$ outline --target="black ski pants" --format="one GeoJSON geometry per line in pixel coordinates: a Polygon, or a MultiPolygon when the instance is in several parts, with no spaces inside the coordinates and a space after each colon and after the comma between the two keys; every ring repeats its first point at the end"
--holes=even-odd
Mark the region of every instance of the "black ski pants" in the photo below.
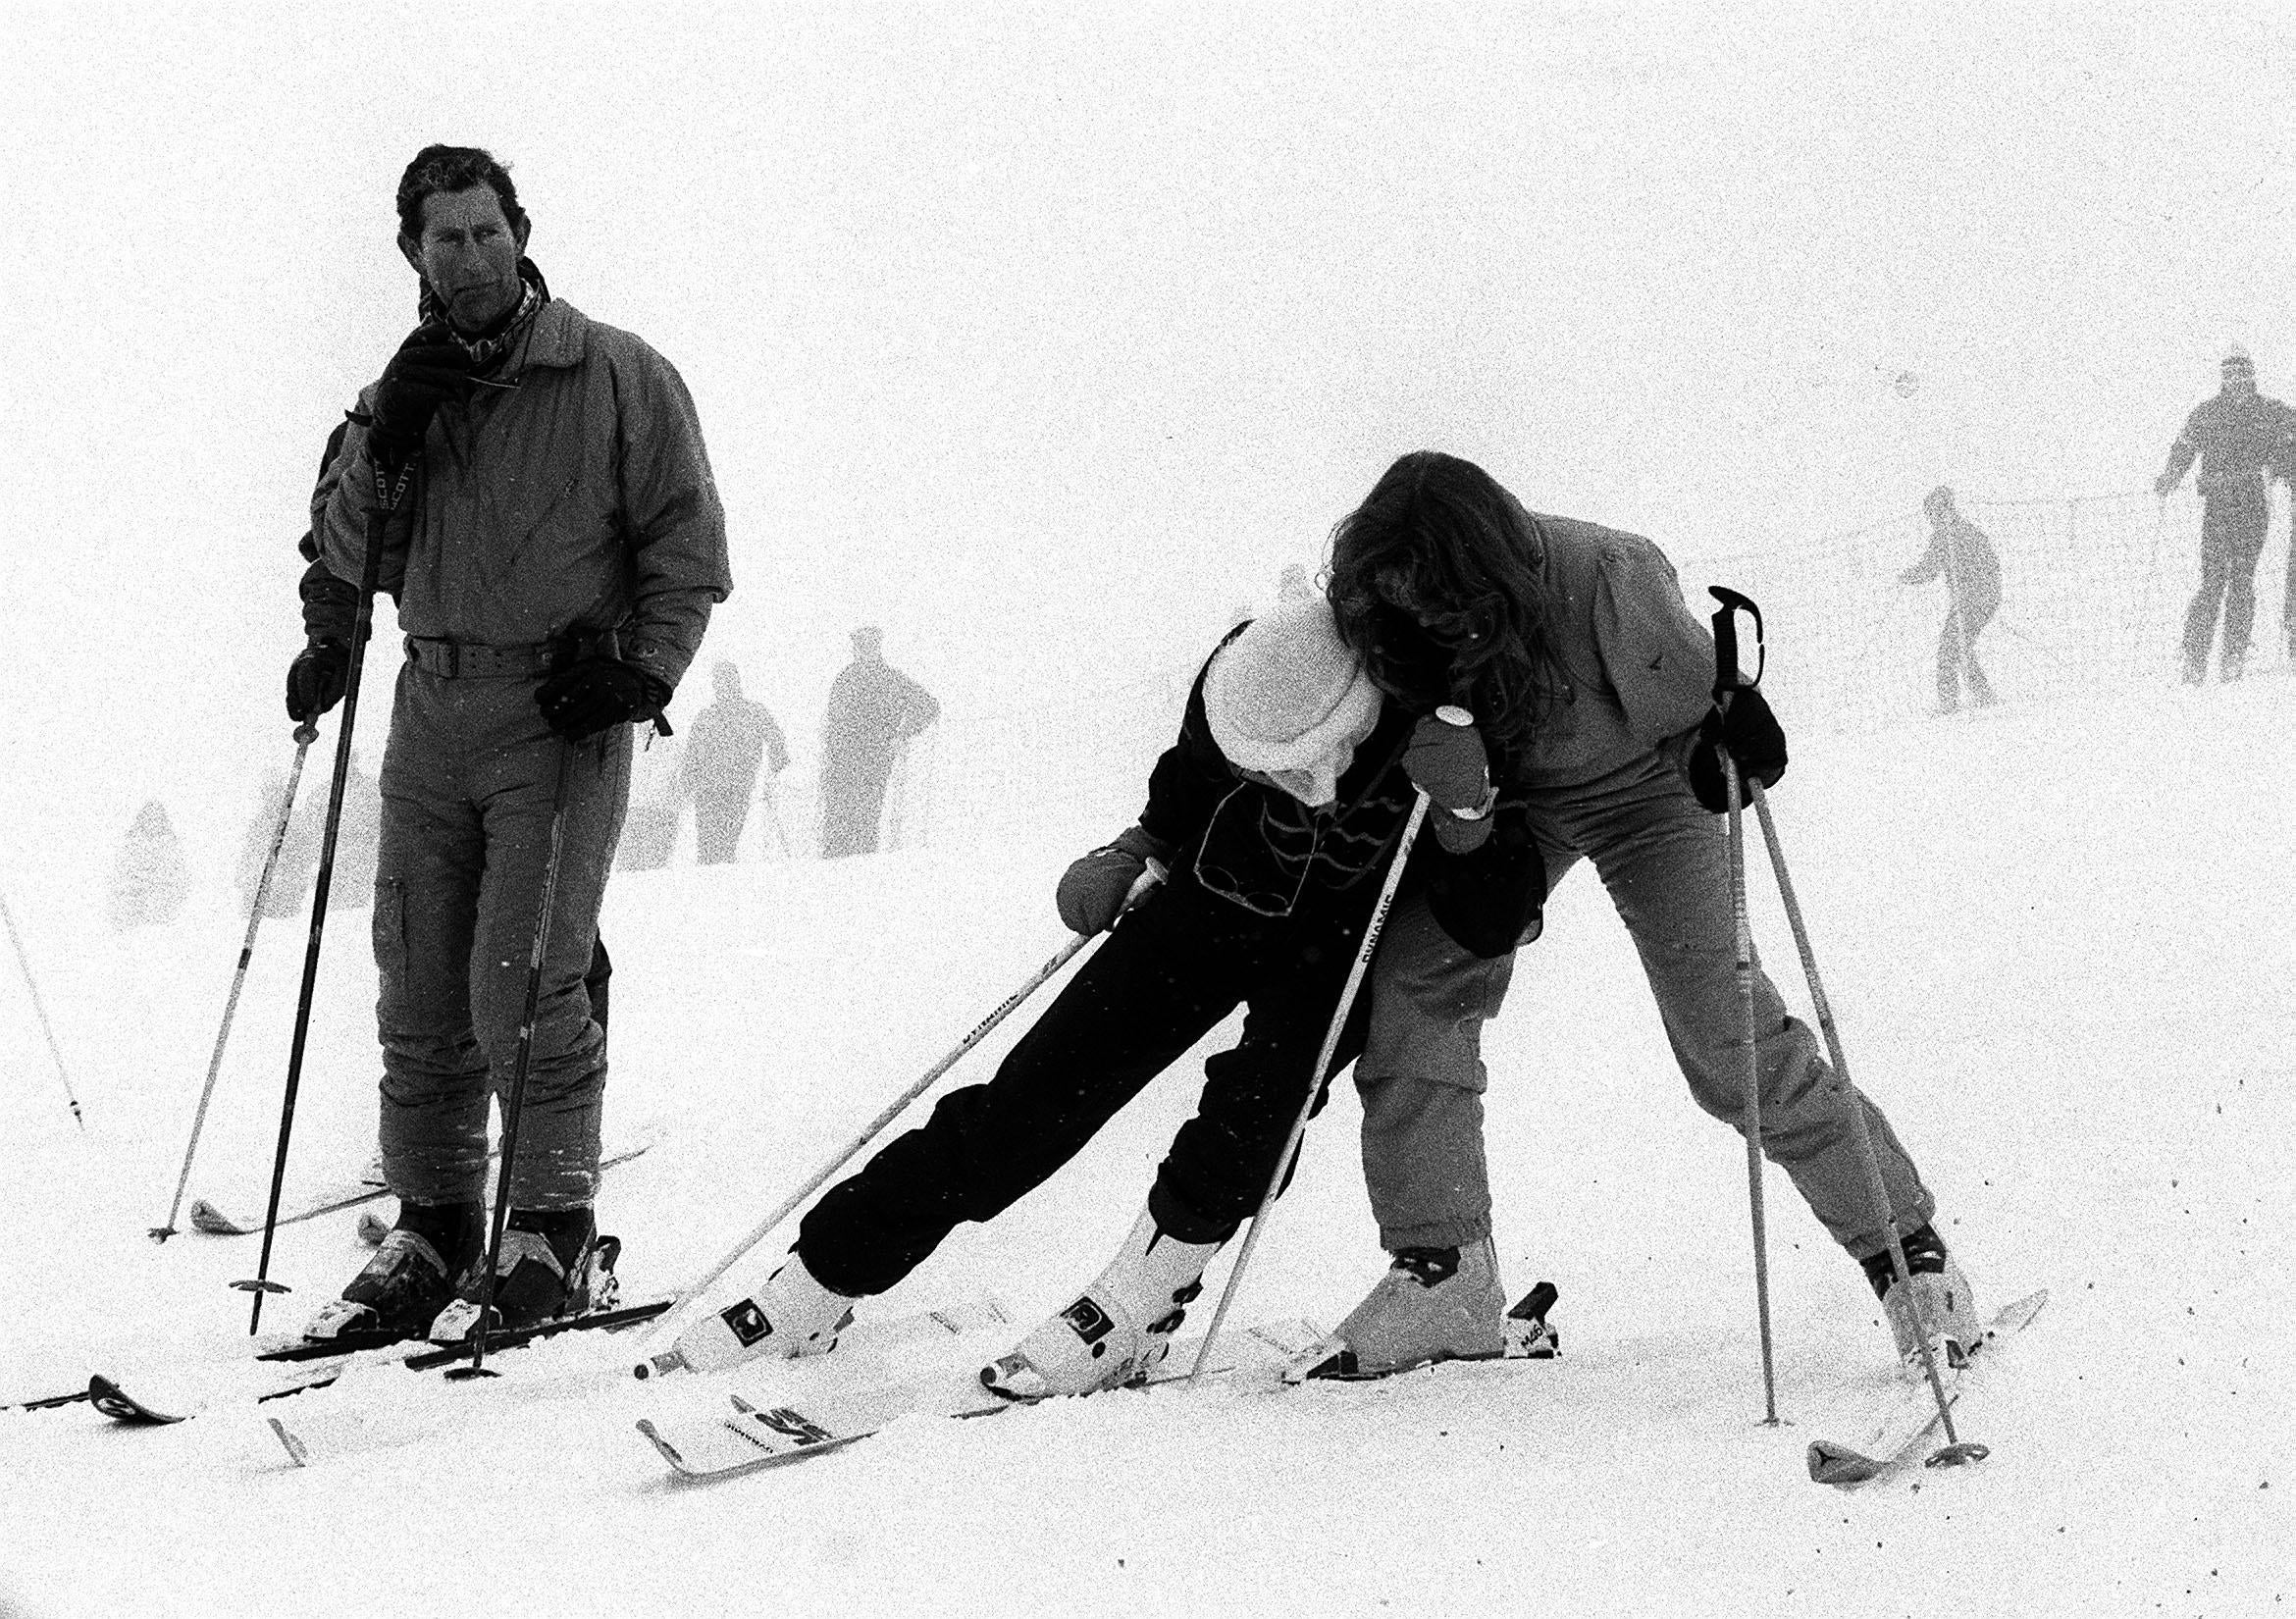
{"type": "Polygon", "coordinates": [[[2267,535],[2269,512],[2260,483],[2256,495],[2211,496],[2205,500],[2201,542],[2202,579],[2187,610],[2183,643],[2186,680],[2196,682],[2205,677],[2219,611],[2222,616],[2222,663],[2236,668],[2244,658],[2250,641],[2255,607],[2254,579],[2267,535]]]}
{"type": "MultiPolygon", "coordinates": [[[[1183,1242],[1223,1241],[1256,1209],[1306,1095],[1307,1084],[1377,894],[1372,881],[1345,892],[1312,889],[1290,918],[1265,918],[1209,892],[1184,873],[1121,921],[987,1082],[948,1094],[923,1125],[887,1144],[861,1171],[831,1189],[804,1219],[797,1246],[812,1276],[832,1290],[859,1297],[888,1290],[924,1260],[959,1223],[989,1221],[1063,1167],[1127,1103],[1241,1004],[1248,1008],[1239,1043],[1207,1059],[1199,1111],[1177,1130],[1148,1199],[1161,1227],[1183,1242]]],[[[1368,998],[1360,997],[1331,1067],[1342,1071],[1362,1049],[1368,998]]]]}

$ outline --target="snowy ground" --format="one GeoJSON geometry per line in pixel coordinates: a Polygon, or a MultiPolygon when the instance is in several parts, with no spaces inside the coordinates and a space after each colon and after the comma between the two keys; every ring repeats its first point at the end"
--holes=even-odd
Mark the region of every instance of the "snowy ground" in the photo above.
{"type": "MultiPolygon", "coordinates": [[[[630,1423],[674,1393],[624,1379],[522,1400],[539,1374],[627,1363],[627,1339],[538,1350],[497,1384],[407,1389],[397,1370],[291,1403],[339,1448],[298,1471],[243,1410],[162,1431],[115,1429],[84,1406],[0,1418],[0,1613],[1009,1613],[1118,1611],[1277,1613],[2261,1614],[2296,1600],[2288,1193],[2296,1178],[2288,675],[2231,688],[2159,691],[1801,744],[1775,807],[1854,1068],[1918,1154],[1961,1258],[1992,1300],[2046,1285],[2054,1300],[1962,1425],[1994,1449],[1985,1465],[1844,1494],[1806,1482],[1801,1452],[1831,1392],[1889,1359],[1874,1301],[1776,1175],[1768,1181],[1782,1428],[1763,1427],[1740,1145],[1689,1105],[1623,936],[1591,875],[1571,877],[1489,1042],[1501,1253],[1511,1289],[1556,1280],[1565,1357],[1547,1365],[1453,1367],[1377,1385],[1108,1395],[968,1424],[916,1418],[852,1450],[707,1488],[676,1487],[630,1423]]],[[[938,847],[866,861],[618,875],[604,922],[617,959],[611,1136],[658,1126],[661,1144],[611,1179],[602,1208],[635,1292],[694,1278],[1061,942],[1048,892],[1063,862],[1115,828],[1055,819],[1027,848],[938,847]]],[[[241,1342],[256,1239],[144,1239],[166,1210],[239,934],[221,875],[171,930],[117,941],[99,932],[100,860],[14,872],[16,907],[88,1125],[76,1131],[11,962],[0,994],[1,1231],[0,1400],[51,1393],[164,1347],[217,1359],[241,1342]]],[[[962,1230],[885,1308],[995,1287],[1025,1320],[1063,1301],[1122,1231],[1197,1077],[1175,1071],[1066,1174],[991,1227],[962,1230]]],[[[1255,1259],[1237,1315],[1337,1317],[1378,1273],[1342,1089],[1255,1259]]],[[[192,1191],[261,1207],[303,934],[279,922],[265,931],[192,1191]]],[[[290,1180],[355,1173],[372,1139],[372,972],[355,912],[330,942],[290,1180]]],[[[348,1216],[281,1231],[268,1326],[292,1327],[360,1263],[348,1216]]],[[[1782,979],[1795,956],[1774,904],[1759,935],[1782,979]]],[[[959,1073],[987,1074],[1002,1036],[959,1073]]]]}

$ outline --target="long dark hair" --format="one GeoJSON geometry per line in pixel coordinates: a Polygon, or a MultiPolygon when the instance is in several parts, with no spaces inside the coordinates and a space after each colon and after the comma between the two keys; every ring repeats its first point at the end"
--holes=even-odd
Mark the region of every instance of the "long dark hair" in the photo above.
{"type": "Polygon", "coordinates": [[[1362,655],[1373,680],[1409,707],[1424,711],[1445,703],[1459,703],[1471,709],[1485,733],[1519,755],[1559,697],[1564,678],[1549,650],[1539,571],[1545,544],[1537,524],[1503,487],[1471,461],[1425,449],[1401,457],[1385,472],[1362,504],[1334,527],[1328,591],[1341,638],[1362,655]]]}

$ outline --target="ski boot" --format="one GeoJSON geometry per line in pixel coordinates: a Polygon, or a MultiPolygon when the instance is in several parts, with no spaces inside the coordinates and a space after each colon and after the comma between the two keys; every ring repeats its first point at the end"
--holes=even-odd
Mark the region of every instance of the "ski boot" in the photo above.
{"type": "Polygon", "coordinates": [[[1462,1247],[1408,1247],[1395,1252],[1389,1270],[1342,1323],[1325,1347],[1325,1358],[1304,1374],[1308,1378],[1373,1378],[1442,1360],[1495,1358],[1506,1352],[1505,1299],[1501,1290],[1492,1239],[1487,1236],[1462,1247]]]}
{"type": "Polygon", "coordinates": [[[1971,1286],[1931,1226],[1926,1225],[1901,1238],[1909,1279],[1904,1283],[1897,1282],[1888,1249],[1861,1261],[1869,1281],[1880,1298],[1901,1359],[1918,1363],[1924,1329],[1933,1351],[1949,1366],[1961,1367],[1982,1340],[1983,1329],[1975,1311],[1971,1286]]]}
{"type": "Polygon", "coordinates": [[[1057,1394],[1083,1394],[1141,1381],[1167,1357],[1186,1305],[1200,1295],[1202,1273],[1223,1242],[1186,1244],[1163,1232],[1151,1211],[1143,1211],[1115,1259],[1076,1301],[1035,1329],[1011,1352],[980,1372],[981,1383],[994,1393],[1016,1400],[1034,1400],[1057,1394]]]}
{"type": "Polygon", "coordinates": [[[456,1279],[479,1262],[483,1252],[484,1211],[477,1202],[430,1205],[402,1201],[397,1222],[384,1236],[375,1255],[336,1299],[322,1306],[305,1330],[306,1340],[380,1343],[422,1336],[440,1311],[454,1298],[456,1279]]]}
{"type": "MultiPolygon", "coordinates": [[[[563,1211],[512,1211],[507,1219],[496,1271],[487,1328],[489,1334],[518,1331],[612,1308],[619,1295],[613,1268],[619,1258],[620,1238],[597,1234],[594,1211],[586,1206],[563,1211]]],[[[455,1296],[438,1311],[427,1334],[436,1343],[457,1343],[474,1336],[479,1324],[485,1269],[483,1252],[465,1270],[455,1296]]]]}
{"type": "Polygon", "coordinates": [[[639,1379],[679,1370],[716,1372],[761,1356],[788,1358],[823,1354],[834,1348],[839,1334],[852,1322],[854,1298],[830,1291],[812,1277],[800,1254],[794,1250],[757,1292],[690,1325],[667,1350],[633,1368],[639,1379]]]}

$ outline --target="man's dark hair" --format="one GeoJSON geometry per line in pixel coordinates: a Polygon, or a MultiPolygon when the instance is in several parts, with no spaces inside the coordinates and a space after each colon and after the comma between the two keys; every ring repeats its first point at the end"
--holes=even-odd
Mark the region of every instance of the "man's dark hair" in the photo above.
{"type": "Polygon", "coordinates": [[[431,194],[459,192],[484,183],[496,194],[505,220],[515,233],[523,233],[528,225],[506,167],[483,149],[434,144],[419,152],[403,173],[395,196],[401,237],[418,243],[423,235],[423,203],[431,194]]]}

